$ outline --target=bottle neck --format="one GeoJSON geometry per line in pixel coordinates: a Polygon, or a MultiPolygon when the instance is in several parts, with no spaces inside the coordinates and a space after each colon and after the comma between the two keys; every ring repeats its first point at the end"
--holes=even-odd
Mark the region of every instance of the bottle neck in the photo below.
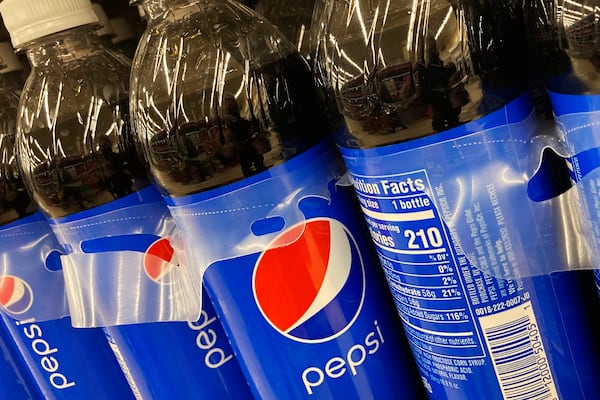
{"type": "Polygon", "coordinates": [[[204,9],[212,0],[162,0],[163,7],[167,8],[170,13],[176,18],[182,18],[184,15],[204,9]]]}
{"type": "Polygon", "coordinates": [[[67,30],[42,37],[27,43],[21,49],[26,51],[29,62],[33,68],[47,66],[50,59],[61,62],[67,62],[88,56],[98,51],[102,51],[104,47],[96,33],[97,25],[84,25],[67,30]]]}
{"type": "Polygon", "coordinates": [[[142,5],[144,11],[145,17],[148,21],[156,20],[157,19],[164,14],[167,8],[166,0],[145,0],[142,5]]]}

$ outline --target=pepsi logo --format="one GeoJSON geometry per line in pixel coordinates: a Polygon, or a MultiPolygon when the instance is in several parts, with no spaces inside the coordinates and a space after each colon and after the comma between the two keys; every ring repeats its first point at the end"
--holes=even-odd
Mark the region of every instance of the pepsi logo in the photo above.
{"type": "Polygon", "coordinates": [[[363,263],[357,243],[347,228],[338,221],[327,218],[315,218],[297,224],[280,233],[259,257],[254,268],[253,281],[254,296],[259,309],[271,326],[285,336],[296,341],[312,343],[328,341],[344,333],[353,323],[358,316],[364,300],[365,286],[365,276],[363,263]]]}
{"type": "Polygon", "coordinates": [[[0,276],[0,305],[7,311],[13,314],[21,314],[29,310],[33,302],[33,293],[31,287],[23,280],[18,277],[8,275],[4,276],[0,276]]]}
{"type": "Polygon", "coordinates": [[[172,273],[176,270],[179,265],[177,254],[171,245],[169,240],[165,238],[160,238],[151,244],[145,252],[144,261],[144,266],[146,274],[154,281],[163,284],[172,282],[172,273]]]}

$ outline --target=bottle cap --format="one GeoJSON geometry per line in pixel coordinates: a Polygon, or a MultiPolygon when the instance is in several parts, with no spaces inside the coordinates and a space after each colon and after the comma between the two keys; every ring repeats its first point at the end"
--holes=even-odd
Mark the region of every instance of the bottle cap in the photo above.
{"type": "Polygon", "coordinates": [[[35,39],[78,26],[100,22],[92,7],[90,0],[3,0],[0,4],[0,13],[10,36],[14,48],[19,49],[21,45],[35,39]]]}
{"type": "Polygon", "coordinates": [[[0,42],[0,58],[2,59],[2,63],[7,67],[1,69],[0,72],[2,74],[14,71],[18,71],[23,70],[23,65],[15,53],[10,43],[6,42],[0,42]]]}
{"type": "Polygon", "coordinates": [[[97,36],[108,36],[115,35],[109,21],[108,17],[105,12],[101,5],[97,3],[93,3],[92,5],[95,13],[99,20],[100,27],[97,31],[97,36]]]}

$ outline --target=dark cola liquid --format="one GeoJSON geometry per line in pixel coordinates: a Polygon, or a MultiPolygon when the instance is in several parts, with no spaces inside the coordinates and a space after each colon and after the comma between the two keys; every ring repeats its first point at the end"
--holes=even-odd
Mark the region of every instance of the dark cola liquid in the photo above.
{"type": "Polygon", "coordinates": [[[94,135],[88,135],[88,139],[82,140],[84,128],[79,119],[73,118],[58,122],[55,129],[55,136],[47,129],[30,131],[26,136],[28,156],[23,164],[23,169],[28,176],[35,202],[43,213],[53,218],[61,217],[102,205],[135,192],[149,185],[149,181],[139,159],[129,125],[127,101],[123,101],[120,108],[118,124],[114,124],[114,111],[108,108],[98,114],[97,129],[94,135]],[[109,127],[119,125],[118,132],[111,135],[105,135],[103,127],[109,127]]]}
{"type": "MultiPolygon", "coordinates": [[[[335,77],[332,87],[337,89],[337,102],[348,129],[336,138],[341,147],[369,148],[406,141],[444,131],[472,121],[498,109],[524,92],[527,85],[527,70],[522,8],[509,2],[467,0],[459,1],[432,0],[414,2],[424,10],[417,10],[418,17],[424,21],[414,23],[429,27],[429,32],[413,31],[412,46],[406,55],[398,53],[400,37],[407,37],[402,25],[382,30],[376,42],[379,47],[374,50],[384,62],[377,62],[369,71],[347,79],[336,71],[346,72],[356,70],[342,58],[332,62],[340,65],[327,66],[331,61],[322,58],[316,68],[326,69],[335,77]]],[[[357,65],[367,64],[375,58],[371,49],[355,50],[358,42],[350,40],[345,53],[354,53],[353,63],[357,65]]],[[[337,22],[338,17],[334,14],[332,23],[343,37],[350,36],[342,23],[337,22]]],[[[389,15],[390,24],[404,17],[389,15]]],[[[335,57],[336,49],[330,44],[323,44],[331,47],[329,54],[335,57]]],[[[321,95],[326,99],[331,96],[321,95]]]]}
{"type": "Polygon", "coordinates": [[[0,226],[7,224],[35,213],[35,207],[31,200],[21,176],[16,155],[16,128],[17,110],[22,83],[18,70],[0,74],[0,86],[1,90],[0,99],[0,226]]]}
{"type": "MultiPolygon", "coordinates": [[[[14,153],[15,138],[14,134],[0,133],[0,226],[17,220],[32,214],[35,210],[20,175],[14,153]]],[[[6,122],[1,122],[4,131],[5,126],[6,122]]],[[[14,132],[14,123],[11,131],[14,132]]]]}
{"type": "Polygon", "coordinates": [[[243,106],[232,96],[224,99],[221,107],[215,110],[213,115],[202,120],[176,125],[168,132],[162,131],[150,139],[148,160],[159,188],[169,196],[182,196],[222,186],[252,176],[301,153],[329,134],[327,120],[315,100],[316,95],[311,74],[307,62],[297,53],[250,72],[254,86],[249,88],[249,96],[258,105],[249,117],[244,117],[240,111],[243,106]]]}

